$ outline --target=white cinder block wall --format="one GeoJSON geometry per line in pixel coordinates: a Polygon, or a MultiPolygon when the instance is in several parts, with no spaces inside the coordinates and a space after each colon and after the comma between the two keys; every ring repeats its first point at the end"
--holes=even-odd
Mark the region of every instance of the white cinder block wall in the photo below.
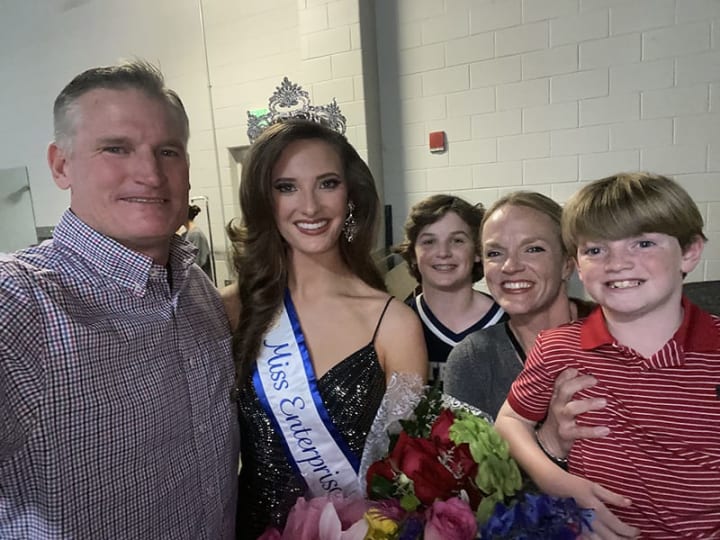
{"type": "Polygon", "coordinates": [[[704,260],[688,280],[720,279],[720,0],[445,0],[400,0],[377,3],[379,55],[386,201],[393,205],[395,237],[399,239],[408,206],[432,193],[449,192],[488,205],[505,192],[518,189],[538,190],[563,203],[584,182],[624,170],[649,170],[673,176],[690,192],[704,214],[708,239],[704,260]],[[428,149],[428,132],[445,130],[449,151],[432,155],[428,149]]]}
{"type": "MultiPolygon", "coordinates": [[[[377,67],[373,46],[362,47],[360,17],[374,25],[374,13],[356,0],[321,1],[305,0],[37,0],[7,0],[0,3],[0,66],[4,84],[0,85],[0,129],[4,144],[0,146],[0,168],[28,166],[37,226],[54,226],[69,203],[68,194],[59,191],[53,184],[45,161],[45,150],[52,137],[52,101],[71,77],[88,67],[111,64],[122,58],[143,57],[162,67],[169,85],[181,95],[190,117],[191,196],[205,195],[210,201],[211,221],[220,285],[231,276],[224,257],[228,247],[223,226],[238,213],[237,194],[239,167],[230,150],[247,147],[246,110],[266,107],[270,95],[285,76],[302,85],[317,103],[325,103],[335,97],[348,118],[348,137],[382,178],[377,96],[377,67]]],[[[196,222],[209,233],[204,212],[196,222]]]]}
{"type": "MultiPolygon", "coordinates": [[[[409,205],[432,193],[451,192],[487,205],[504,192],[520,188],[539,190],[562,202],[584,182],[621,170],[646,169],[675,176],[691,193],[705,215],[709,240],[703,262],[690,279],[720,279],[720,0],[154,0],[6,0],[0,18],[0,114],[1,118],[0,168],[28,165],[37,225],[54,225],[70,200],[52,184],[43,155],[51,134],[51,101],[70,77],[87,67],[112,63],[121,57],[142,56],[160,65],[185,102],[191,118],[191,194],[210,197],[213,238],[220,259],[226,247],[222,226],[237,213],[238,164],[232,155],[247,145],[246,110],[264,107],[271,92],[285,75],[304,86],[318,103],[336,97],[348,118],[348,136],[376,173],[386,203],[392,205],[394,239],[398,242],[409,205]],[[450,145],[444,154],[429,154],[428,132],[445,130],[450,145]]],[[[218,266],[222,283],[229,271],[221,259],[218,266]]]]}
{"type": "MultiPolygon", "coordinates": [[[[318,1],[308,0],[219,0],[204,1],[208,67],[216,129],[217,149],[224,214],[218,223],[223,224],[240,213],[237,196],[240,168],[229,149],[247,147],[247,111],[267,107],[269,97],[285,76],[308,91],[314,104],[326,104],[335,98],[347,118],[347,136],[362,156],[369,162],[381,180],[382,165],[378,136],[368,137],[379,132],[377,116],[377,68],[373,43],[363,47],[361,36],[361,18],[374,24],[374,13],[356,0],[318,1]]],[[[225,265],[223,277],[231,277],[230,265],[225,265]]]]}

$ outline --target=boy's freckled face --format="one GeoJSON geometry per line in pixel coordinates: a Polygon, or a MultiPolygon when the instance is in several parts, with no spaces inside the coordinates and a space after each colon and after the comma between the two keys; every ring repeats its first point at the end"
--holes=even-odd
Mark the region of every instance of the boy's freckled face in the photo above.
{"type": "Polygon", "coordinates": [[[682,291],[683,274],[691,271],[697,263],[692,244],[684,254],[676,237],[660,233],[644,233],[638,236],[619,240],[581,241],[578,246],[577,259],[578,274],[590,296],[602,306],[607,316],[620,320],[633,320],[641,316],[660,311],[678,309],[682,291]]]}

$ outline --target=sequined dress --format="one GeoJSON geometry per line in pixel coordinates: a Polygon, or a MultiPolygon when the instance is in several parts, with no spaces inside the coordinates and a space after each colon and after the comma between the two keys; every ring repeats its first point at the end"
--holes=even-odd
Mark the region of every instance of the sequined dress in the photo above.
{"type": "MultiPolygon", "coordinates": [[[[289,511],[297,499],[304,491],[304,485],[291,468],[283,451],[280,440],[262,406],[249,378],[239,399],[242,466],[240,476],[237,521],[237,538],[241,540],[257,538],[270,524],[282,527],[289,511]]],[[[378,361],[375,345],[371,343],[346,358],[323,375],[318,381],[318,388],[328,412],[336,427],[343,435],[350,448],[360,457],[365,441],[386,388],[385,375],[378,361]]]]}

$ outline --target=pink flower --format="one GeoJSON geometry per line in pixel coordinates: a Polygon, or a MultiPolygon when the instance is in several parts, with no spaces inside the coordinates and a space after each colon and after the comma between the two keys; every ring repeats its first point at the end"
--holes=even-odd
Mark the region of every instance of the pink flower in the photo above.
{"type": "Polygon", "coordinates": [[[325,505],[328,502],[326,498],[317,498],[308,500],[303,497],[299,497],[289,514],[283,534],[282,539],[296,538],[306,540],[318,538],[318,529],[320,516],[325,505]]]}
{"type": "Polygon", "coordinates": [[[275,528],[267,528],[264,532],[257,540],[282,540],[282,536],[279,530],[275,528]]]}
{"type": "Polygon", "coordinates": [[[369,526],[367,522],[361,514],[358,520],[347,524],[350,526],[343,530],[343,525],[335,507],[332,502],[328,502],[324,508],[320,518],[318,540],[363,540],[368,530],[369,526]]]}
{"type": "Polygon", "coordinates": [[[477,533],[477,523],[474,514],[468,504],[454,496],[446,501],[437,501],[426,511],[426,521],[424,535],[424,540],[473,540],[477,533]]]}
{"type": "MultiPolygon", "coordinates": [[[[352,499],[344,498],[341,494],[337,493],[323,497],[318,497],[308,500],[300,496],[290,512],[281,540],[362,540],[367,530],[367,524],[362,516],[369,507],[369,503],[362,499],[352,499]]],[[[278,537],[269,536],[263,540],[277,540],[278,537]]]]}

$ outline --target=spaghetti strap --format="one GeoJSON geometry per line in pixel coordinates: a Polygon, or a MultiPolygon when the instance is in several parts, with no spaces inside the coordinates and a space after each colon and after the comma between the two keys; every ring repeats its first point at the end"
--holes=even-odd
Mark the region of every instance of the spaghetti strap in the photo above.
{"type": "Polygon", "coordinates": [[[375,329],[372,339],[371,343],[374,343],[376,337],[381,323],[384,316],[391,301],[393,300],[394,296],[390,296],[387,301],[380,316],[375,329]]]}

